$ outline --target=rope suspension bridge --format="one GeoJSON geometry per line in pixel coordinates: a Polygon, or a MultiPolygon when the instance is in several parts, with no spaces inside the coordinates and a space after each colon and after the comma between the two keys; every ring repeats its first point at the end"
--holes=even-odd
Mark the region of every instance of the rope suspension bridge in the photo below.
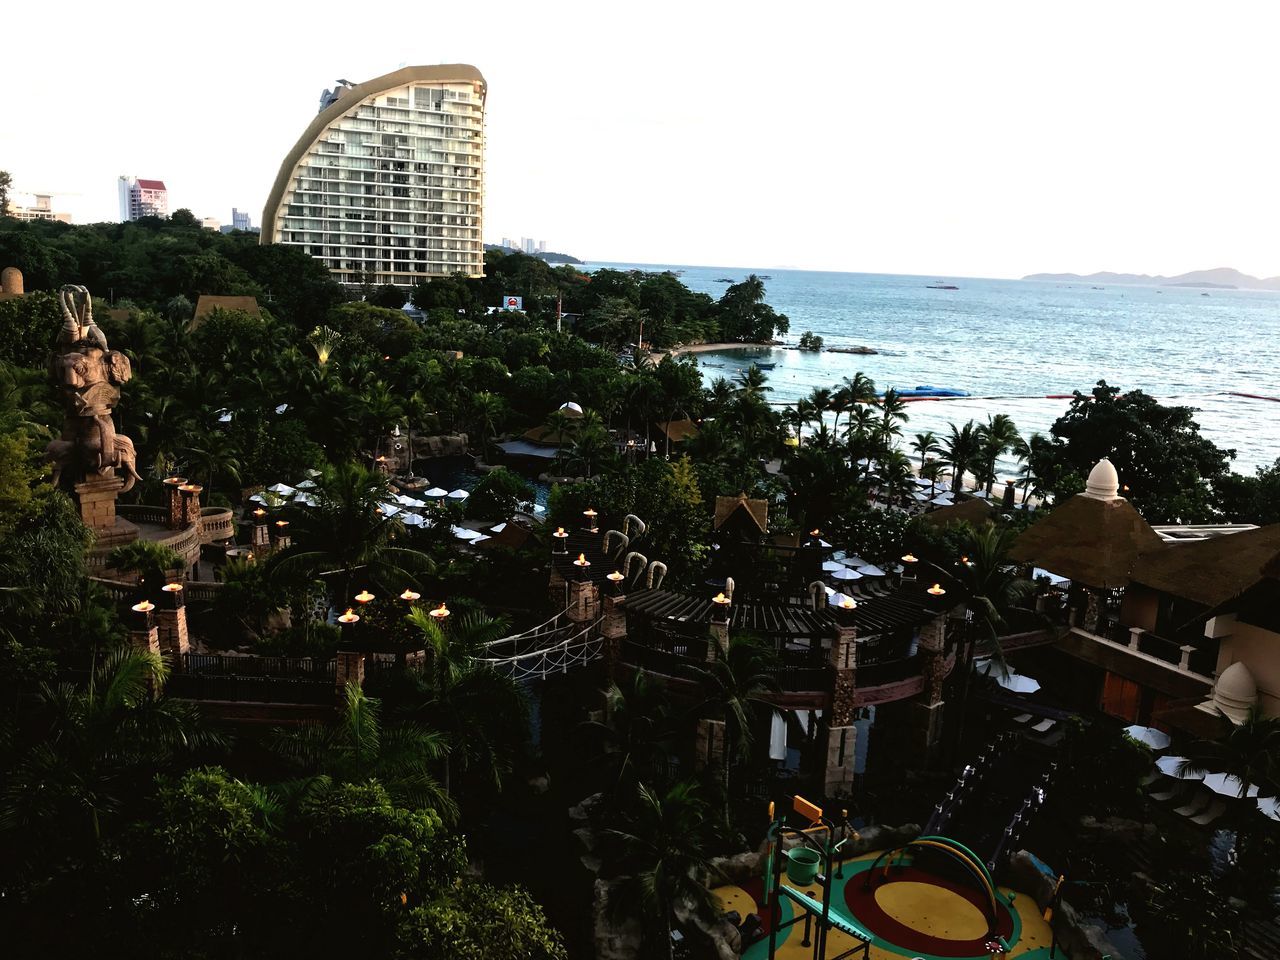
{"type": "Polygon", "coordinates": [[[603,654],[603,641],[599,629],[600,619],[584,622],[570,620],[567,608],[544,623],[517,634],[491,641],[483,646],[486,656],[472,658],[475,663],[486,666],[519,682],[531,679],[542,679],[552,674],[565,674],[570,669],[593,661],[603,654]]]}

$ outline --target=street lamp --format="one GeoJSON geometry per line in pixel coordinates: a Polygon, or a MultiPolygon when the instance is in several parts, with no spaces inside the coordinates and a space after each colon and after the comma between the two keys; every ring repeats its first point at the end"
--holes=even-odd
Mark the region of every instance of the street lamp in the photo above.
{"type": "Polygon", "coordinates": [[[729,618],[729,608],[731,604],[731,598],[727,596],[722,592],[719,592],[711,598],[711,603],[715,605],[713,608],[713,622],[722,623],[727,623],[729,618]]]}
{"type": "Polygon", "coordinates": [[[901,573],[901,580],[906,581],[913,581],[916,579],[915,568],[919,561],[912,553],[908,552],[900,558],[903,565],[903,569],[901,573]]]}
{"type": "Polygon", "coordinates": [[[438,623],[443,623],[443,621],[451,615],[451,611],[448,610],[445,602],[441,601],[440,606],[429,611],[429,615],[438,623]]]}
{"type": "Polygon", "coordinates": [[[567,553],[567,539],[569,535],[563,527],[559,527],[551,534],[555,540],[555,545],[554,552],[558,554],[563,554],[567,553]]]}
{"type": "Polygon", "coordinates": [[[621,592],[621,584],[624,579],[624,575],[619,571],[616,570],[606,575],[606,579],[610,582],[612,588],[615,593],[621,592]]]}
{"type": "Polygon", "coordinates": [[[406,588],[399,596],[400,599],[411,605],[421,597],[421,594],[410,589],[406,588]]]}
{"type": "Polygon", "coordinates": [[[583,515],[586,519],[585,529],[589,532],[594,533],[598,532],[598,528],[596,524],[596,519],[599,513],[589,506],[587,509],[583,511],[583,515]]]}
{"type": "Polygon", "coordinates": [[[375,599],[375,595],[371,593],[365,588],[358,594],[354,596],[355,601],[363,606],[375,599]]]}
{"type": "Polygon", "coordinates": [[[337,621],[345,626],[350,626],[360,621],[360,616],[354,612],[353,608],[348,608],[345,613],[337,617],[337,621]]]}

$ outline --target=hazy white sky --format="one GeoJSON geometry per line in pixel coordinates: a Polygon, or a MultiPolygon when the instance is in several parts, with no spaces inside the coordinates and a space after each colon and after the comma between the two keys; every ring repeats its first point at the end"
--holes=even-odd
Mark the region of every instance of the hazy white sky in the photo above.
{"type": "Polygon", "coordinates": [[[229,222],[231,206],[251,210],[255,224],[282,157],[315,114],[320,91],[340,77],[359,82],[409,63],[470,62],[488,79],[486,241],[525,234],[587,259],[987,276],[1105,269],[1166,273],[1228,265],[1265,276],[1280,274],[1277,95],[1280,91],[1279,6],[1273,3],[1005,2],[573,3],[546,2],[370,3],[100,3],[47,1],[8,8],[0,67],[7,105],[0,131],[0,168],[12,172],[17,190],[53,191],[78,221],[117,217],[116,176],[125,173],[165,180],[172,204],[229,222]]]}

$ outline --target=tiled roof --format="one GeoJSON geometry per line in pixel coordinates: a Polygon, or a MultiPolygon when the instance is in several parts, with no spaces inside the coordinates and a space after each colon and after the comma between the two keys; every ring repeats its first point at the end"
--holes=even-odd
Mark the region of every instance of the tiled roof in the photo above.
{"type": "Polygon", "coordinates": [[[161,181],[155,180],[139,179],[136,181],[139,188],[149,190],[166,190],[165,184],[161,181]]]}

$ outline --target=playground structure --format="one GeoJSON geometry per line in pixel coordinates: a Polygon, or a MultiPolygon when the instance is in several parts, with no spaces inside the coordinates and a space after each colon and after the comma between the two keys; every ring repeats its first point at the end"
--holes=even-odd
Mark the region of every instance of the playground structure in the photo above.
{"type": "Polygon", "coordinates": [[[977,783],[998,775],[1010,756],[1008,745],[993,744],[962,776],[936,811],[928,832],[880,851],[850,857],[845,852],[851,842],[862,840],[842,809],[838,817],[827,817],[819,806],[795,795],[790,812],[770,804],[763,869],[758,880],[716,890],[725,909],[746,920],[739,924],[746,960],[842,960],[849,957],[882,960],[895,957],[970,960],[994,957],[1040,960],[1051,956],[1055,943],[1050,923],[1052,908],[1042,912],[1034,899],[996,885],[994,864],[1003,860],[1042,800],[1048,774],[1040,778],[1009,820],[1004,818],[1024,791],[1017,783],[1007,783],[991,813],[999,822],[980,831],[987,846],[979,848],[943,833],[933,824],[946,823],[954,815],[959,825],[975,829],[971,809],[966,823],[961,797],[975,797],[977,783]]]}

